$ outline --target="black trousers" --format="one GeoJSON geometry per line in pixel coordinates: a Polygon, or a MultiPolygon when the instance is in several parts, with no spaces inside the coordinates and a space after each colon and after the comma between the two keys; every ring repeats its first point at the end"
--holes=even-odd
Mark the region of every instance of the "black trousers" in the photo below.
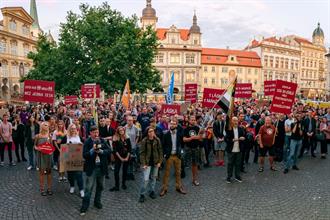
{"type": "Polygon", "coordinates": [[[0,143],[0,156],[1,162],[4,162],[4,155],[5,147],[7,144],[8,152],[9,162],[12,163],[12,142],[8,142],[10,143],[0,143]]]}
{"type": "Polygon", "coordinates": [[[305,150],[309,151],[311,148],[311,154],[314,155],[314,152],[316,148],[316,144],[315,137],[311,136],[313,137],[309,137],[306,135],[304,135],[302,146],[302,148],[301,148],[299,156],[302,156],[305,150]]]}
{"type": "Polygon", "coordinates": [[[12,140],[14,141],[15,147],[15,154],[18,162],[19,161],[22,159],[25,159],[25,152],[24,139],[19,139],[21,140],[16,139],[12,140]],[[20,155],[19,153],[20,151],[20,155]]]}
{"type": "Polygon", "coordinates": [[[236,178],[240,177],[241,165],[242,157],[242,153],[240,152],[235,153],[231,152],[227,152],[228,163],[227,166],[227,177],[230,178],[233,176],[233,172],[235,169],[235,176],[236,178]]]}
{"type": "Polygon", "coordinates": [[[122,176],[122,185],[126,185],[125,184],[127,177],[127,172],[129,163],[127,161],[125,162],[119,161],[121,160],[116,160],[115,163],[114,178],[115,176],[115,186],[119,188],[119,174],[121,166],[123,165],[122,176]]]}

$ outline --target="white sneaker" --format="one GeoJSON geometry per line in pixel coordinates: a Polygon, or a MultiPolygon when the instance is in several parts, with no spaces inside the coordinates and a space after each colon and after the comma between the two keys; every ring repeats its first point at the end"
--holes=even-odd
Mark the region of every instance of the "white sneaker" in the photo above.
{"type": "Polygon", "coordinates": [[[63,177],[59,177],[59,180],[57,181],[62,182],[63,181],[63,177]]]}
{"type": "Polygon", "coordinates": [[[27,169],[27,170],[31,171],[29,170],[32,170],[32,166],[28,166],[27,169]]]}
{"type": "Polygon", "coordinates": [[[80,193],[80,197],[83,198],[84,198],[84,194],[85,196],[84,191],[85,190],[81,190],[80,193]]]}
{"type": "Polygon", "coordinates": [[[75,190],[75,188],[74,187],[70,187],[70,194],[73,194],[75,190]]]}
{"type": "Polygon", "coordinates": [[[58,169],[59,168],[55,165],[54,164],[53,169],[57,171],[58,169]]]}
{"type": "Polygon", "coordinates": [[[4,166],[5,164],[6,163],[2,162],[1,161],[0,166],[4,166]]]}
{"type": "Polygon", "coordinates": [[[36,167],[36,170],[39,171],[39,167],[36,167]]]}

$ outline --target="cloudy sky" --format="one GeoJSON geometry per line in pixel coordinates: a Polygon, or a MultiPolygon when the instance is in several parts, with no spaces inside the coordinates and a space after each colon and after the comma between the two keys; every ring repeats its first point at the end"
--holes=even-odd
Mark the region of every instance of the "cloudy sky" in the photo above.
{"type": "MultiPolygon", "coordinates": [[[[311,39],[313,31],[316,27],[319,21],[326,37],[326,46],[330,47],[330,0],[152,0],[153,6],[156,10],[159,20],[158,27],[168,27],[173,24],[180,28],[188,28],[191,26],[193,13],[196,10],[200,27],[203,34],[203,47],[217,47],[224,48],[228,46],[234,49],[241,49],[247,45],[249,41],[255,38],[274,36],[279,36],[291,34],[295,34],[306,38],[311,39]]],[[[39,17],[39,22],[43,30],[50,30],[55,38],[57,39],[59,32],[59,24],[65,21],[67,11],[71,10],[75,12],[79,12],[79,4],[83,2],[92,5],[99,5],[106,0],[37,0],[37,5],[39,17]]],[[[145,7],[145,0],[110,0],[109,3],[113,8],[122,12],[126,17],[135,14],[140,17],[142,9],[145,7]]],[[[0,7],[13,6],[22,6],[29,12],[29,4],[30,0],[0,0],[0,7]]]]}

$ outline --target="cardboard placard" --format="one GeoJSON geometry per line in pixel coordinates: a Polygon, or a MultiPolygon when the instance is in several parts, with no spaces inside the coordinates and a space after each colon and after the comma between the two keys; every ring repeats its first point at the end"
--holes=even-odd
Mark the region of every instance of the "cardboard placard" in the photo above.
{"type": "Polygon", "coordinates": [[[58,172],[75,171],[83,171],[84,160],[83,157],[83,145],[81,144],[62,144],[60,150],[60,171],[58,172]]]}

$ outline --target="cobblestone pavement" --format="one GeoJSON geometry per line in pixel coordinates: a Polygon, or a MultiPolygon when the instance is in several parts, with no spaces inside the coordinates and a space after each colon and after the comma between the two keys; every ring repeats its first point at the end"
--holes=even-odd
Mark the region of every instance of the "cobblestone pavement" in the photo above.
{"type": "MultiPolygon", "coordinates": [[[[0,167],[0,220],[13,219],[97,219],[211,219],[249,219],[253,220],[266,219],[288,220],[292,219],[321,220],[330,220],[330,159],[324,160],[306,157],[299,163],[300,171],[291,171],[285,175],[282,171],[272,172],[267,167],[263,173],[257,173],[257,165],[253,164],[247,168],[248,173],[243,175],[243,183],[225,184],[226,169],[215,167],[204,169],[200,172],[200,187],[192,186],[188,169],[187,170],[188,175],[183,182],[189,194],[181,195],[174,190],[174,175],[172,175],[168,194],[164,197],[153,200],[148,197],[144,204],[137,203],[140,181],[129,181],[127,185],[129,190],[109,193],[108,189],[113,186],[113,172],[110,173],[110,181],[106,180],[104,193],[102,198],[103,208],[100,212],[92,206],[84,217],[79,217],[79,211],[81,200],[78,195],[70,195],[68,183],[57,183],[57,173],[54,172],[54,196],[42,197],[38,191],[38,181],[36,171],[26,171],[26,164],[21,163],[14,167],[0,167]]],[[[157,188],[161,186],[158,181],[157,188]]],[[[141,173],[135,175],[140,177],[141,173]]],[[[278,168],[282,167],[278,164],[278,168]]]]}

